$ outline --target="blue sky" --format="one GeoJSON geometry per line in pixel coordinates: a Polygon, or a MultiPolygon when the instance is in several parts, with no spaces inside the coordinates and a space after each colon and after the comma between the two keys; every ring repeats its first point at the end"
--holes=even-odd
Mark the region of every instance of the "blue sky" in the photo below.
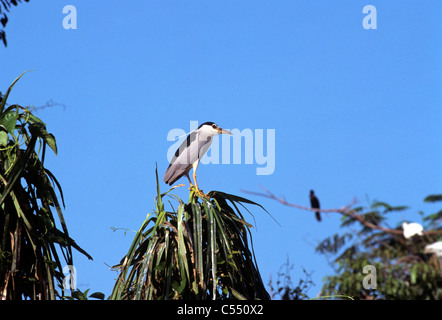
{"type": "MultiPolygon", "coordinates": [[[[314,188],[324,208],[342,207],[357,197],[363,206],[376,199],[396,205],[410,205],[410,209],[392,216],[389,224],[395,226],[404,220],[420,222],[419,209],[431,214],[439,208],[421,202],[426,195],[442,192],[441,150],[442,126],[442,57],[440,16],[442,5],[441,1],[346,1],[132,1],[122,7],[121,1],[91,2],[84,1],[30,2],[11,9],[6,29],[8,48],[0,48],[1,68],[0,89],[3,93],[11,82],[25,70],[36,69],[24,76],[14,88],[8,102],[39,107],[50,100],[65,105],[38,110],[37,115],[43,119],[57,139],[59,155],[47,157],[46,164],[62,184],[66,203],[65,215],[71,236],[94,257],[94,262],[75,254],[79,289],[110,293],[117,275],[106,266],[117,264],[128,250],[133,236],[132,232],[112,231],[111,227],[137,230],[147,214],[154,209],[156,162],[161,179],[167,167],[168,132],[176,127],[189,132],[190,121],[213,121],[227,129],[275,130],[275,171],[270,175],[256,175],[257,163],[200,165],[197,182],[204,191],[219,190],[247,197],[260,203],[279,221],[280,227],[262,210],[253,208],[255,227],[253,231],[255,251],[264,283],[276,274],[288,257],[295,267],[292,273],[295,283],[302,276],[302,267],[313,274],[314,286],[308,294],[315,296],[320,291],[322,278],[332,272],[326,258],[315,253],[316,243],[339,231],[340,217],[335,214],[323,214],[323,221],[319,224],[311,213],[285,207],[271,200],[244,194],[241,189],[260,191],[259,184],[292,202],[308,206],[308,191],[314,188]],[[364,30],[362,8],[369,4],[377,8],[377,30],[364,30]],[[70,4],[77,8],[77,30],[63,29],[63,6],[70,4]]],[[[187,187],[175,192],[184,199],[188,198],[187,187]]],[[[165,192],[169,188],[162,182],[161,187],[165,192]]]]}

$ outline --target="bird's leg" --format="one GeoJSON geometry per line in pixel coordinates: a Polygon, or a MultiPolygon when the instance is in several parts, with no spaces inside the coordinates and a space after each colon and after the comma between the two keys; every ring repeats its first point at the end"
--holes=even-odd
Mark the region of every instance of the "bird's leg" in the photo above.
{"type": "Polygon", "coordinates": [[[196,179],[196,174],[194,170],[193,174],[194,184],[195,187],[197,192],[200,193],[201,191],[198,186],[196,179]]]}
{"type": "Polygon", "coordinates": [[[198,161],[193,164],[193,175],[194,185],[196,189],[196,193],[197,193],[203,197],[207,199],[210,199],[210,197],[209,197],[200,190],[197,183],[196,176],[196,170],[198,166],[199,162],[200,161],[198,161]]]}

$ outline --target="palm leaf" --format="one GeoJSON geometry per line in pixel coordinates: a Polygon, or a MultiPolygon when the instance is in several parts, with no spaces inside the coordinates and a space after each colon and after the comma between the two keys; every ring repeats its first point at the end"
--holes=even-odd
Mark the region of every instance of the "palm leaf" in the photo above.
{"type": "Polygon", "coordinates": [[[261,279],[253,252],[250,229],[251,225],[245,221],[236,204],[262,206],[245,198],[216,191],[210,192],[211,200],[199,197],[192,191],[187,204],[174,195],[168,194],[172,189],[165,193],[160,192],[157,169],[156,178],[157,185],[155,203],[156,210],[145,220],[136,234],[127,254],[114,269],[119,271],[119,275],[110,298],[111,300],[128,299],[133,300],[146,299],[269,299],[268,294],[261,279]],[[179,202],[177,211],[166,211],[162,198],[167,196],[179,202]],[[226,202],[231,201],[235,210],[226,202]]]}

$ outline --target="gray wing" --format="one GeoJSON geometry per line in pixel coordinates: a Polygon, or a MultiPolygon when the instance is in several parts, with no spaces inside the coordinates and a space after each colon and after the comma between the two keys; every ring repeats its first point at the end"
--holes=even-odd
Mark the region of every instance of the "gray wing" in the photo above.
{"type": "Polygon", "coordinates": [[[164,175],[163,180],[167,184],[171,185],[179,179],[184,175],[188,173],[192,167],[194,163],[204,155],[211,143],[211,138],[204,141],[198,141],[198,143],[195,141],[198,136],[197,132],[191,132],[176,151],[174,156],[171,161],[169,166],[164,175]]]}

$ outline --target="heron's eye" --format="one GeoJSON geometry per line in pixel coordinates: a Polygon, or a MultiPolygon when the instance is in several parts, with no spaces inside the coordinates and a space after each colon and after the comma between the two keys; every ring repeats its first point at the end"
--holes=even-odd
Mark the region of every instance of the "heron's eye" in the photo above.
{"type": "Polygon", "coordinates": [[[217,127],[217,125],[216,124],[212,124],[212,128],[216,129],[217,127]]]}

